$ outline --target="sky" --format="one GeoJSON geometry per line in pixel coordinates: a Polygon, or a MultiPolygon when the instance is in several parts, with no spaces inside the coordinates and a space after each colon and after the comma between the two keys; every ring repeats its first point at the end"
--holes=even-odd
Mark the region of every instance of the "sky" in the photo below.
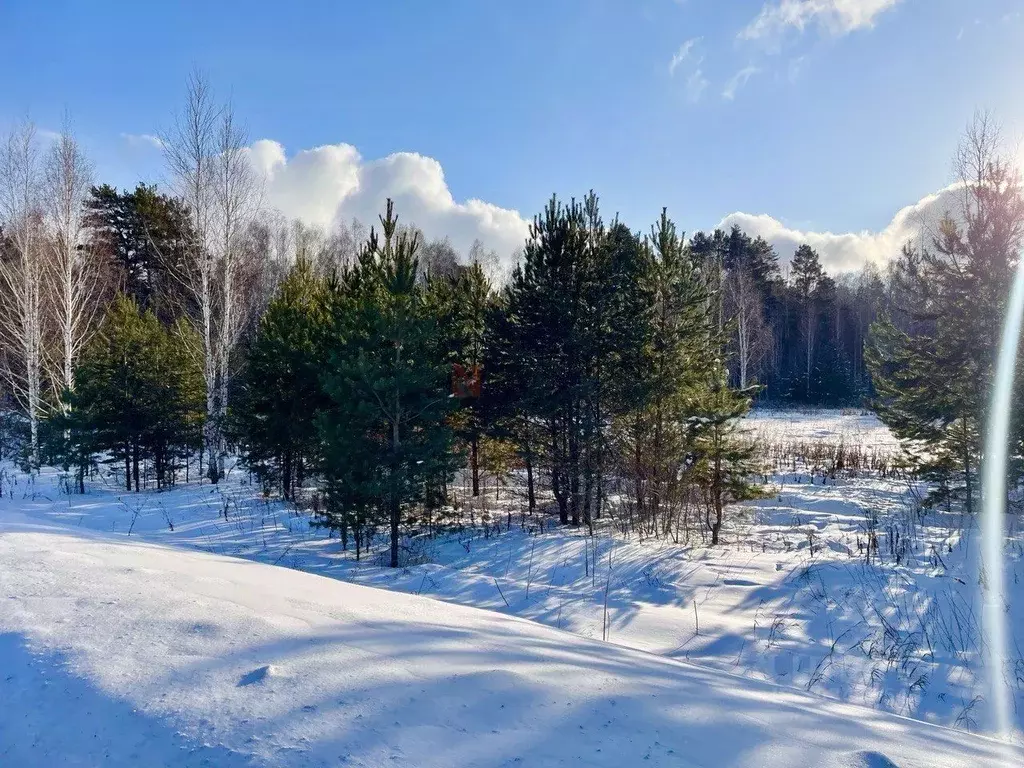
{"type": "Polygon", "coordinates": [[[101,180],[124,188],[142,180],[167,186],[158,137],[172,126],[190,70],[200,69],[249,130],[253,162],[266,175],[265,205],[324,226],[355,217],[372,222],[387,196],[395,197],[399,216],[465,251],[476,237],[505,256],[523,242],[528,222],[555,192],[564,199],[596,191],[608,220],[616,213],[633,229],[646,231],[664,207],[687,232],[735,223],[774,242],[784,260],[805,240],[837,271],[886,261],[919,226],[920,215],[943,207],[956,143],[976,109],[992,110],[1012,144],[1024,133],[1024,0],[415,0],[379,2],[181,0],[173,3],[53,0],[0,0],[0,132],[29,117],[45,142],[67,113],[101,180]]]}

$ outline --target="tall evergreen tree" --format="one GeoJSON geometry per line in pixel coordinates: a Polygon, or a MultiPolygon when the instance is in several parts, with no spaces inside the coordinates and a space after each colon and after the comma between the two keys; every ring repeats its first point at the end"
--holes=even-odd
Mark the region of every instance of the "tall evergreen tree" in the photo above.
{"type": "MultiPolygon", "coordinates": [[[[627,367],[642,346],[642,322],[647,310],[640,287],[643,270],[642,249],[629,230],[616,223],[609,229],[601,221],[597,198],[591,193],[580,203],[561,204],[555,197],[532,225],[523,258],[502,295],[502,312],[492,318],[490,351],[494,375],[488,379],[505,408],[519,427],[521,444],[529,462],[534,454],[543,456],[562,524],[590,523],[601,512],[605,465],[610,452],[607,440],[608,424],[630,401],[627,367]]],[[[532,481],[532,465],[526,465],[532,481]]]]}
{"type": "Polygon", "coordinates": [[[122,292],[131,297],[144,309],[152,310],[162,322],[169,325],[184,309],[185,297],[178,276],[183,260],[191,226],[187,212],[179,201],[158,192],[156,187],[139,183],[134,190],[121,192],[109,185],[93,186],[86,204],[85,222],[90,231],[92,247],[114,267],[116,280],[122,292]]]}
{"type": "Polygon", "coordinates": [[[495,296],[482,264],[475,260],[468,266],[452,272],[443,272],[429,281],[427,300],[438,319],[443,352],[452,367],[453,391],[461,406],[455,420],[458,436],[468,449],[473,497],[480,494],[480,442],[486,430],[485,404],[482,383],[484,371],[487,319],[494,304],[495,296]]]}
{"type": "Polygon", "coordinates": [[[798,297],[801,316],[801,334],[803,341],[804,379],[804,396],[806,400],[811,400],[811,381],[815,347],[818,336],[819,314],[819,293],[825,276],[817,253],[809,246],[805,244],[799,247],[794,255],[791,266],[792,281],[798,297]]]}
{"type": "MultiPolygon", "coordinates": [[[[890,316],[874,324],[866,357],[878,395],[877,408],[881,417],[903,442],[909,457],[924,476],[937,484],[931,500],[960,500],[972,514],[980,490],[978,482],[981,446],[999,342],[998,330],[1005,316],[1008,291],[1024,240],[1024,191],[1017,168],[1000,156],[998,137],[989,121],[981,116],[969,130],[956,160],[961,177],[961,204],[954,217],[947,214],[929,248],[906,248],[893,273],[899,294],[907,302],[902,328],[890,316]]],[[[1008,454],[1022,456],[1022,428],[1020,414],[1014,414],[1014,444],[1008,454]]],[[[1009,488],[1016,487],[1022,469],[1017,461],[1009,488]]],[[[1018,375],[1015,402],[1020,402],[1024,380],[1018,375]]]]}
{"type": "Polygon", "coordinates": [[[717,338],[718,306],[681,235],[664,209],[645,246],[647,266],[643,283],[651,311],[645,316],[644,342],[640,345],[641,355],[630,375],[640,390],[635,406],[617,420],[617,441],[623,473],[629,479],[635,512],[649,535],[658,535],[666,509],[681,499],[687,481],[682,472],[688,448],[687,403],[694,399],[704,379],[704,372],[718,353],[712,341],[717,338]]]}

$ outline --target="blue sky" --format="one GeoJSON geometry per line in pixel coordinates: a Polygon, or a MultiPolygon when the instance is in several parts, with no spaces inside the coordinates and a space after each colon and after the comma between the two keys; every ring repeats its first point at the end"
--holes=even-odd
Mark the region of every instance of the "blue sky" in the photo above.
{"type": "MultiPolygon", "coordinates": [[[[476,198],[530,217],[554,191],[565,197],[595,188],[609,214],[617,210],[632,227],[646,229],[664,204],[686,229],[713,227],[731,212],[767,215],[797,231],[883,232],[898,211],[950,183],[950,155],[975,108],[992,108],[1012,138],[1024,131],[1024,2],[1018,0],[446,0],[395,2],[95,2],[0,0],[0,129],[27,114],[44,130],[58,127],[65,108],[96,166],[97,178],[121,185],[161,178],[159,149],[142,138],[169,126],[190,68],[200,66],[248,126],[252,138],[277,141],[287,156],[322,145],[353,144],[363,164],[402,151],[435,158],[456,201],[476,198]],[[746,69],[751,76],[727,98],[728,83],[746,69]]],[[[437,184],[414,171],[402,183],[437,184]]]]}

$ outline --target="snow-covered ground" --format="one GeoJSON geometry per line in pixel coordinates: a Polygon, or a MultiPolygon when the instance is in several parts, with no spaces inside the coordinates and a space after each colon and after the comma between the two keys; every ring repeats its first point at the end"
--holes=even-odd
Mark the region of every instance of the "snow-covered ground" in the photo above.
{"type": "MultiPolygon", "coordinates": [[[[141,764],[233,764],[255,755],[264,764],[333,764],[345,753],[353,764],[463,765],[631,764],[643,757],[668,765],[886,765],[873,756],[837,757],[869,749],[886,754],[900,766],[995,762],[996,753],[964,732],[988,727],[979,625],[981,600],[972,526],[957,515],[920,514],[915,502],[920,489],[891,468],[898,446],[873,416],[853,412],[755,413],[746,427],[766,447],[768,498],[731,510],[726,545],[713,549],[554,529],[540,518],[515,518],[498,534],[493,524],[508,520],[491,505],[491,528],[408,542],[407,567],[393,572],[369,560],[357,563],[302,514],[260,498],[237,469],[228,483],[137,495],[94,484],[85,497],[62,494],[53,473],[4,486],[0,507],[0,600],[17,608],[0,611],[0,694],[20,697],[23,722],[0,714],[0,766],[8,738],[23,761],[60,719],[49,706],[75,697],[100,718],[81,725],[102,744],[117,736],[119,720],[131,721],[132,736],[105,747],[128,760],[146,737],[183,758],[152,757],[141,764]],[[530,619],[549,628],[406,596],[370,591],[265,565],[239,564],[223,554],[530,619]],[[839,700],[958,728],[952,732],[839,705],[839,700]],[[396,681],[411,670],[431,681],[405,694],[396,681]],[[917,738],[940,741],[944,762],[915,746],[917,738]],[[840,445],[852,471],[826,472],[840,445]],[[367,725],[355,725],[355,701],[367,725]],[[868,563],[867,541],[879,542],[868,563]],[[393,722],[381,713],[397,707],[393,722]]],[[[1024,659],[1015,645],[1006,675],[1016,696],[1018,724],[1024,723],[1024,659]]],[[[1017,530],[1012,530],[1009,595],[1023,573],[1017,530]]],[[[1017,638],[1024,634],[1024,608],[1018,600],[1009,607],[1017,638]]]]}
{"type": "Polygon", "coordinates": [[[0,763],[6,766],[94,765],[169,766],[474,766],[637,765],[838,767],[1019,765],[1024,755],[989,740],[582,638],[523,620],[410,595],[371,589],[278,567],[63,527],[42,526],[7,513],[0,524],[0,688],[0,763]]]}

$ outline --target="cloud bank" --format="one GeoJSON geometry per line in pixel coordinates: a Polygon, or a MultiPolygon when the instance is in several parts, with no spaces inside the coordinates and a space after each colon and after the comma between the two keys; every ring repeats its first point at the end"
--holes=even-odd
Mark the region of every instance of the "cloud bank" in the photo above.
{"type": "MultiPolygon", "coordinates": [[[[456,201],[448,187],[439,161],[413,152],[398,152],[376,160],[365,160],[352,144],[338,143],[301,151],[289,157],[280,142],[265,139],[256,142],[248,149],[254,166],[266,179],[264,205],[284,214],[328,229],[355,218],[367,224],[375,224],[388,196],[395,200],[400,220],[418,226],[429,239],[448,237],[457,251],[465,255],[477,238],[508,264],[527,236],[529,221],[517,211],[475,199],[456,201]]],[[[785,265],[800,244],[809,244],[819,252],[824,266],[833,273],[857,270],[869,263],[882,266],[898,256],[905,242],[930,238],[943,214],[957,208],[956,184],[900,210],[883,230],[838,233],[792,228],[771,215],[737,212],[727,215],[716,225],[724,230],[736,225],[752,236],[762,236],[775,247],[785,265]]]]}
{"type": "Polygon", "coordinates": [[[957,210],[957,195],[960,185],[953,185],[937,193],[929,195],[914,204],[901,209],[883,230],[876,232],[836,233],[798,230],[787,226],[776,218],[766,214],[733,213],[723,218],[718,227],[726,230],[736,225],[752,236],[761,236],[774,246],[783,264],[787,264],[795,251],[802,244],[808,244],[819,253],[824,267],[833,274],[856,270],[868,264],[883,266],[898,257],[904,244],[910,242],[919,245],[922,241],[928,243],[944,213],[957,210]]]}
{"type": "Polygon", "coordinates": [[[248,151],[254,166],[266,179],[264,202],[266,207],[276,209],[289,218],[295,218],[330,229],[339,222],[349,223],[354,217],[367,225],[375,224],[388,196],[394,200],[400,221],[418,226],[428,239],[449,237],[456,250],[465,256],[476,238],[507,261],[523,244],[530,224],[518,212],[476,199],[456,201],[448,188],[441,165],[434,159],[416,153],[398,152],[377,160],[365,160],[353,146],[343,143],[326,145],[301,151],[289,157],[280,142],[264,139],[252,144],[248,151]]]}

